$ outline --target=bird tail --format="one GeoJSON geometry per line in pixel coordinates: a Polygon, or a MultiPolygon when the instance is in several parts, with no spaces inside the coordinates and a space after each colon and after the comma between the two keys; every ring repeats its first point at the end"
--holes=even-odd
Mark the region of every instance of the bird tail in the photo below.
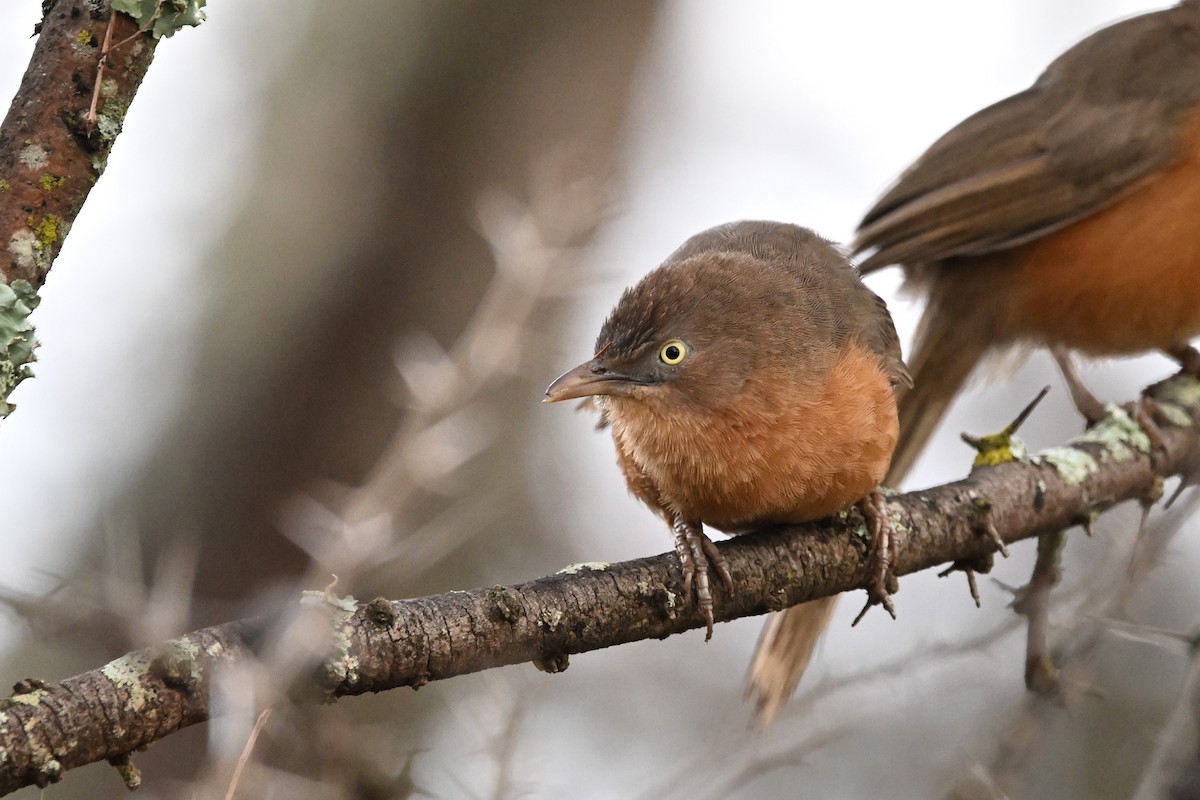
{"type": "Polygon", "coordinates": [[[755,725],[761,729],[770,724],[780,709],[793,694],[810,661],[816,645],[832,615],[838,597],[832,596],[811,601],[771,614],[762,631],[747,677],[746,697],[755,699],[755,725]]]}
{"type": "Polygon", "coordinates": [[[972,329],[986,325],[984,319],[964,320],[961,314],[947,313],[936,293],[928,305],[919,324],[913,350],[908,362],[913,378],[913,385],[899,399],[899,432],[898,443],[883,483],[896,488],[904,480],[955,397],[996,338],[985,331],[972,329]]]}

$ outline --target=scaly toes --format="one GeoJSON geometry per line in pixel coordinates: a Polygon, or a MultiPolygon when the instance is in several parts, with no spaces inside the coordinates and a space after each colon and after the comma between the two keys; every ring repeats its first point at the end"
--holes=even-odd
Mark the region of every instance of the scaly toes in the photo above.
{"type": "Polygon", "coordinates": [[[894,620],[896,616],[892,595],[897,587],[897,580],[891,568],[896,556],[896,532],[887,514],[883,496],[876,490],[857,504],[863,514],[872,537],[872,544],[868,559],[870,579],[866,587],[868,598],[864,607],[851,625],[856,625],[873,605],[881,605],[894,620]]]}
{"type": "Polygon", "coordinates": [[[697,606],[706,624],[706,641],[712,638],[714,624],[714,601],[709,578],[710,564],[728,590],[732,590],[733,585],[726,561],[714,544],[703,532],[700,526],[677,520],[673,526],[676,550],[680,559],[684,581],[683,586],[685,596],[691,598],[693,579],[695,583],[697,606]]]}

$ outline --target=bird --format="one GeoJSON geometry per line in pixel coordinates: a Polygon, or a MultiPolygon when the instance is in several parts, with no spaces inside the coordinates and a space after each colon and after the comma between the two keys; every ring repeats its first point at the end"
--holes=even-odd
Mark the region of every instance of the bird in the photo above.
{"type": "MultiPolygon", "coordinates": [[[[558,377],[546,391],[545,403],[584,397],[597,407],[615,442],[618,465],[632,494],[664,519],[673,532],[686,596],[691,599],[693,579],[707,639],[712,636],[714,599],[709,582],[710,569],[729,590],[733,584],[726,562],[702,528],[706,526],[732,534],[746,534],[769,525],[816,520],[857,504],[872,531],[872,579],[867,607],[878,602],[894,615],[889,594],[888,553],[895,544],[878,489],[899,434],[895,390],[911,382],[886,303],[867,288],[845,255],[816,233],[793,224],[741,220],[694,235],[620,297],[596,338],[594,357],[558,377]]],[[[833,609],[834,598],[824,598],[772,613],[750,671],[749,693],[756,697],[758,718],[769,720],[791,694],[833,609]],[[760,661],[763,649],[786,653],[785,669],[760,661]]]]}
{"type": "MultiPolygon", "coordinates": [[[[1078,377],[1073,353],[1107,358],[1159,350],[1178,361],[1183,372],[1200,377],[1200,353],[1188,343],[1200,333],[1200,47],[1200,0],[1185,0],[1175,6],[1115,23],[1090,35],[1053,61],[1031,86],[970,116],[935,142],[896,181],[863,217],[850,248],[865,274],[895,264],[903,265],[907,289],[928,299],[908,355],[915,386],[900,399],[900,440],[885,483],[899,485],[962,385],[986,355],[1007,349],[1047,347],[1057,362],[1075,406],[1091,425],[1104,416],[1107,408],[1078,377]]],[[[1139,419],[1153,436],[1153,421],[1143,412],[1139,419]]]]}

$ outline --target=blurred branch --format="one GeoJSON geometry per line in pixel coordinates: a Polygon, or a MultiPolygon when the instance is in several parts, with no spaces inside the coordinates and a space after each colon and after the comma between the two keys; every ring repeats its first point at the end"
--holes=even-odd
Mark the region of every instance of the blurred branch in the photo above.
{"type": "MultiPolygon", "coordinates": [[[[208,718],[209,686],[224,665],[249,659],[267,645],[310,652],[313,668],[297,690],[326,699],[385,690],[528,661],[565,669],[568,655],[650,638],[661,638],[705,625],[690,600],[679,595],[678,565],[672,554],[620,563],[582,565],[530,582],[400,601],[381,598],[365,603],[320,592],[309,592],[285,622],[306,619],[309,631],[314,609],[332,615],[317,638],[246,620],[202,630],[159,647],[130,654],[100,669],[51,685],[24,680],[15,696],[0,705],[0,792],[59,779],[66,770],[104,758],[128,766],[127,754],[178,729],[208,718]]],[[[1149,389],[1173,424],[1161,430],[1167,452],[1152,459],[1138,448],[1145,435],[1122,414],[1115,414],[1083,436],[1037,457],[975,470],[965,481],[889,498],[886,510],[900,535],[894,569],[904,575],[949,562],[979,560],[996,549],[989,530],[1010,543],[1082,524],[1118,502],[1155,494],[1160,476],[1191,472],[1199,452],[1200,382],[1179,376],[1149,389]]],[[[869,578],[864,521],[853,511],[819,522],[764,531],[720,544],[735,580],[734,592],[718,596],[717,620],[731,620],[862,587],[869,578]]]]}

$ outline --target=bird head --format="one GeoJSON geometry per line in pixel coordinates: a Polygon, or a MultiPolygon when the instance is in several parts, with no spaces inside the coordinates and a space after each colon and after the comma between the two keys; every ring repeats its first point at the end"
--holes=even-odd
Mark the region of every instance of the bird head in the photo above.
{"type": "Polygon", "coordinates": [[[626,291],[601,328],[594,357],[558,377],[547,389],[544,403],[587,397],[602,398],[601,406],[630,401],[672,409],[712,410],[726,407],[740,392],[757,365],[768,363],[793,336],[786,325],[779,329],[779,306],[791,294],[780,290],[779,275],[745,254],[707,254],[663,265],[626,291]]]}

